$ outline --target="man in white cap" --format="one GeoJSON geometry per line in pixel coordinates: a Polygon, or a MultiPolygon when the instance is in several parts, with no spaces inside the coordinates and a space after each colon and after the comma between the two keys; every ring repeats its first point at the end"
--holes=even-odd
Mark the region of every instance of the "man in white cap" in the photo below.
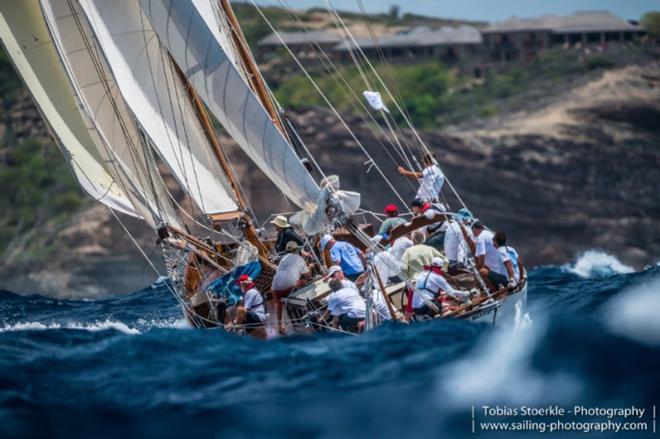
{"type": "Polygon", "coordinates": [[[342,241],[336,241],[331,235],[327,234],[320,239],[320,249],[322,253],[326,248],[329,252],[331,260],[334,265],[339,265],[347,279],[355,282],[364,271],[366,266],[366,259],[362,251],[358,249],[348,242],[342,241]]]}
{"type": "Polygon", "coordinates": [[[413,295],[411,305],[415,316],[426,316],[433,317],[442,312],[442,300],[444,296],[448,296],[460,302],[466,302],[469,298],[469,292],[464,292],[456,290],[449,284],[445,278],[442,268],[445,262],[443,258],[434,257],[429,266],[425,266],[423,271],[418,274],[415,280],[415,290],[413,295]]]}
{"type": "Polygon", "coordinates": [[[359,330],[366,315],[366,304],[359,292],[348,286],[340,279],[332,278],[329,282],[330,289],[332,291],[327,300],[328,306],[321,320],[327,320],[331,315],[333,318],[331,324],[334,328],[340,328],[346,330],[359,330]]]}
{"type": "Polygon", "coordinates": [[[288,296],[294,288],[302,286],[303,281],[303,277],[308,277],[310,274],[310,267],[299,253],[300,249],[299,245],[294,241],[289,241],[286,245],[287,254],[280,260],[272,282],[273,299],[275,303],[277,314],[279,332],[283,334],[285,330],[282,324],[282,298],[288,296]]]}
{"type": "Polygon", "coordinates": [[[299,246],[303,246],[303,240],[297,235],[288,222],[287,218],[282,215],[277,215],[270,223],[276,227],[277,233],[275,249],[278,254],[281,254],[285,252],[287,243],[293,241],[299,246]]]}

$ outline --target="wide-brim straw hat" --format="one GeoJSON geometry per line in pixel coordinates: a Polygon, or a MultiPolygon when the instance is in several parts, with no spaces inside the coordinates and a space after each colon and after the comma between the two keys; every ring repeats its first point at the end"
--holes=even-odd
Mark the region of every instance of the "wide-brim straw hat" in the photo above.
{"type": "Polygon", "coordinates": [[[277,215],[270,223],[282,228],[286,228],[290,226],[286,217],[281,215],[277,215]]]}

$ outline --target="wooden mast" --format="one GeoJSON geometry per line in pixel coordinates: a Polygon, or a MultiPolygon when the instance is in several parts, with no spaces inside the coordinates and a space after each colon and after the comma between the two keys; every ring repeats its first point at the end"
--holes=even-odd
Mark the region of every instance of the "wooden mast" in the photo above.
{"type": "Polygon", "coordinates": [[[234,44],[237,49],[243,65],[247,71],[250,85],[253,90],[270,116],[273,122],[280,132],[288,139],[288,134],[283,125],[279,115],[272,100],[266,85],[255,62],[242,32],[238,21],[230,4],[229,0],[218,0],[220,6],[224,12],[229,24],[231,37],[234,44]]]}
{"type": "Polygon", "coordinates": [[[266,247],[259,237],[252,221],[247,213],[247,202],[238,187],[236,177],[226,157],[218,139],[214,128],[209,118],[204,106],[196,92],[176,63],[173,63],[178,74],[186,86],[187,92],[194,106],[205,133],[213,148],[214,155],[218,161],[236,198],[240,211],[238,215],[219,214],[216,218],[210,217],[213,222],[220,219],[232,219],[240,217],[245,225],[244,233],[248,241],[257,248],[259,254],[262,258],[267,259],[269,253],[266,247]]]}

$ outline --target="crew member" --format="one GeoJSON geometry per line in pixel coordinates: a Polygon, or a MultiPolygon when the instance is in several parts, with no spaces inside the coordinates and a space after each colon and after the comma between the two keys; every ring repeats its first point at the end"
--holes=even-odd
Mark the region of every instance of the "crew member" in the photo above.
{"type": "Polygon", "coordinates": [[[384,209],[384,213],[387,217],[383,222],[379,229],[378,234],[386,238],[389,234],[391,229],[396,227],[405,223],[406,221],[405,219],[398,216],[398,210],[397,206],[393,204],[388,204],[384,209]]]}
{"type": "Polygon", "coordinates": [[[495,291],[507,286],[510,282],[515,283],[514,271],[508,254],[499,252],[493,243],[494,233],[486,229],[482,221],[476,221],[472,226],[472,230],[475,237],[475,258],[477,267],[485,281],[491,290],[495,291]]]}
{"type": "Polygon", "coordinates": [[[525,270],[521,259],[517,251],[512,247],[506,244],[507,242],[507,237],[505,233],[500,231],[495,233],[493,240],[493,244],[502,255],[503,258],[506,254],[510,258],[515,277],[516,283],[520,283],[521,280],[525,278],[525,270]]]}
{"type": "Polygon", "coordinates": [[[293,240],[299,246],[303,246],[303,239],[293,230],[286,217],[282,215],[277,215],[270,223],[276,227],[277,231],[275,250],[279,255],[285,252],[287,243],[293,240]]]}
{"type": "Polygon", "coordinates": [[[433,317],[442,312],[442,302],[446,295],[460,302],[467,302],[469,299],[469,293],[456,290],[448,283],[444,276],[442,269],[445,260],[437,257],[432,260],[430,265],[424,267],[424,270],[419,273],[416,278],[415,289],[412,299],[411,306],[415,316],[426,316],[433,317]]]}
{"type": "Polygon", "coordinates": [[[300,246],[294,241],[289,241],[286,245],[285,249],[287,253],[280,261],[273,279],[272,284],[273,299],[275,303],[277,314],[278,329],[281,334],[285,334],[285,329],[282,324],[282,308],[283,310],[282,298],[287,297],[295,288],[303,286],[305,279],[311,275],[310,267],[300,255],[300,246]]]}
{"type": "Polygon", "coordinates": [[[344,330],[359,330],[362,326],[366,313],[366,305],[364,300],[357,291],[352,288],[345,285],[341,280],[335,279],[329,280],[329,286],[332,291],[327,300],[328,306],[323,316],[323,320],[327,320],[331,316],[333,317],[331,324],[334,328],[340,328],[344,330]]]}
{"type": "Polygon", "coordinates": [[[366,265],[366,259],[362,251],[345,241],[337,241],[330,235],[324,235],[320,241],[320,249],[322,253],[327,248],[329,252],[332,263],[340,266],[347,279],[354,281],[358,279],[364,272],[366,265]]]}
{"type": "Polygon", "coordinates": [[[244,325],[245,331],[249,334],[258,338],[267,338],[267,335],[264,324],[266,320],[266,314],[264,304],[264,300],[261,294],[257,289],[253,280],[250,276],[243,274],[237,279],[236,283],[243,293],[242,300],[236,310],[236,315],[232,325],[244,325]]]}
{"type": "Polygon", "coordinates": [[[398,172],[402,175],[417,179],[420,183],[420,184],[416,197],[423,201],[430,202],[439,201],[439,195],[444,183],[444,175],[436,163],[435,158],[429,153],[425,153],[422,158],[422,161],[424,168],[422,172],[418,172],[406,169],[402,167],[398,167],[398,172]]]}

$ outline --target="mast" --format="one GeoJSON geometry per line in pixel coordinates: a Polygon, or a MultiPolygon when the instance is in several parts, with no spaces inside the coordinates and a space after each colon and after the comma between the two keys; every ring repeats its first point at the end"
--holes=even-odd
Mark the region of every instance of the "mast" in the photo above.
{"type": "Polygon", "coordinates": [[[204,130],[213,148],[214,154],[223,171],[239,205],[239,211],[209,216],[214,225],[220,221],[240,218],[243,222],[245,226],[244,232],[248,241],[257,248],[259,255],[264,258],[267,258],[269,251],[260,239],[252,221],[247,212],[247,202],[238,187],[236,177],[224,153],[204,106],[196,92],[183,73],[177,64],[173,62],[176,72],[184,83],[189,96],[204,130]]]}
{"type": "Polygon", "coordinates": [[[283,125],[279,114],[272,100],[267,87],[251,53],[229,0],[218,0],[219,5],[225,14],[229,23],[231,37],[243,65],[246,69],[248,74],[248,80],[251,87],[256,94],[278,129],[286,138],[290,140],[287,132],[283,125]]]}

